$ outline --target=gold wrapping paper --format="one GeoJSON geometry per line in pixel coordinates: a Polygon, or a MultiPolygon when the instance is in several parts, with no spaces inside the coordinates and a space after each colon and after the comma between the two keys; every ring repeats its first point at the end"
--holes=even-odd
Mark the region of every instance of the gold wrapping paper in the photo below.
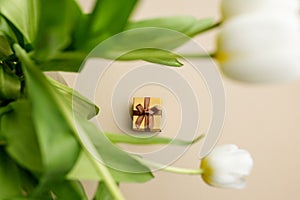
{"type": "Polygon", "coordinates": [[[160,132],[161,130],[162,113],[161,112],[161,99],[159,98],[145,97],[134,97],[133,100],[133,117],[132,126],[133,130],[147,132],[160,132]]]}

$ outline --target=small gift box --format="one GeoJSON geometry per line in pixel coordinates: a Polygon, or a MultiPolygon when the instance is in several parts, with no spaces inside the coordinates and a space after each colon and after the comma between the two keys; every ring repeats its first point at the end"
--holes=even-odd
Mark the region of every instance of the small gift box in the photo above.
{"type": "Polygon", "coordinates": [[[161,110],[161,99],[159,98],[145,97],[144,98],[138,97],[134,97],[133,100],[133,119],[132,126],[133,130],[139,131],[150,132],[160,132],[161,130],[162,111],[161,110]]]}

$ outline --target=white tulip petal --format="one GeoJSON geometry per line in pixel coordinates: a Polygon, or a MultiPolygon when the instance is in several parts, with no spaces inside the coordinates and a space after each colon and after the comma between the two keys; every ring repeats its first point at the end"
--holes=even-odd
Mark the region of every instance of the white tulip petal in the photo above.
{"type": "Polygon", "coordinates": [[[283,51],[271,52],[266,52],[258,51],[250,55],[241,55],[234,58],[229,59],[221,64],[222,66],[221,68],[224,74],[231,78],[242,81],[251,82],[281,82],[295,80],[300,78],[300,50],[286,49],[281,50],[283,51]]]}
{"type": "Polygon", "coordinates": [[[234,18],[225,23],[219,35],[218,44],[218,59],[223,73],[229,77],[237,80],[251,82],[278,82],[294,80],[300,78],[300,23],[299,18],[292,14],[282,15],[283,16],[274,15],[258,14],[256,15],[252,14],[250,15],[244,15],[238,18],[234,18]]]}
{"type": "Polygon", "coordinates": [[[221,8],[224,18],[228,18],[240,15],[251,13],[266,12],[264,13],[270,12],[274,12],[278,13],[283,12],[294,13],[298,13],[299,9],[299,0],[223,0],[221,6],[221,8]]]}
{"type": "Polygon", "coordinates": [[[233,188],[240,189],[245,187],[246,183],[245,176],[249,175],[252,169],[253,165],[253,160],[248,152],[240,149],[235,145],[228,144],[230,145],[224,145],[216,147],[207,157],[202,160],[201,167],[204,171],[202,175],[204,181],[213,186],[225,188],[233,188]]]}
{"type": "Polygon", "coordinates": [[[246,15],[236,18],[230,20],[225,23],[220,32],[218,40],[218,52],[224,52],[228,54],[233,53],[238,53],[249,52],[253,53],[258,50],[265,49],[282,48],[287,47],[288,49],[297,47],[300,48],[300,23],[299,18],[294,15],[281,15],[283,16],[273,15],[260,14],[258,15],[246,15]]]}

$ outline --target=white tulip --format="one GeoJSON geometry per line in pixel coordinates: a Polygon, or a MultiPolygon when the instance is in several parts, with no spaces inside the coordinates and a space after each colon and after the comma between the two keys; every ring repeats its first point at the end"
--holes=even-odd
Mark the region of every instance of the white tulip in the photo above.
{"type": "Polygon", "coordinates": [[[291,12],[295,13],[299,12],[299,5],[300,1],[298,0],[223,0],[221,6],[221,10],[224,18],[228,18],[239,15],[247,14],[255,12],[286,12],[291,13],[291,12]]]}
{"type": "Polygon", "coordinates": [[[293,80],[299,78],[300,78],[300,22],[298,17],[293,14],[288,14],[282,15],[257,13],[255,14],[241,15],[241,16],[233,18],[225,22],[219,34],[218,41],[218,47],[217,58],[220,64],[222,72],[231,78],[243,81],[254,82],[276,82],[293,80]]]}
{"type": "Polygon", "coordinates": [[[201,168],[204,172],[202,175],[203,180],[207,183],[213,186],[225,188],[229,188],[240,189],[244,188],[246,186],[246,182],[245,177],[249,175],[252,169],[253,165],[253,160],[250,154],[245,150],[239,149],[236,145],[229,144],[225,145],[222,145],[215,148],[213,150],[208,156],[203,159],[201,164],[201,168]]]}

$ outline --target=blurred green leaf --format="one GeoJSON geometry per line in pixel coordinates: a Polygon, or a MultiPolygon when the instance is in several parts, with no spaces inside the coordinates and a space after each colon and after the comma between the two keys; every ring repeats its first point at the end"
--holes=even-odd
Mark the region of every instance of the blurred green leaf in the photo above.
{"type": "Polygon", "coordinates": [[[81,52],[73,52],[70,51],[66,52],[62,52],[57,54],[50,60],[48,60],[39,64],[39,68],[44,71],[64,71],[75,72],[79,72],[84,61],[87,55],[87,53],[81,52]]]}
{"type": "Polygon", "coordinates": [[[2,199],[14,196],[21,196],[21,190],[17,187],[20,186],[20,181],[19,172],[18,168],[12,160],[7,156],[2,147],[0,147],[0,198],[2,199]]]}
{"type": "MultiPolygon", "coordinates": [[[[153,27],[158,28],[168,29],[182,33],[188,36],[193,36],[207,30],[211,27],[214,26],[214,20],[211,18],[197,19],[193,17],[189,16],[173,16],[175,17],[170,17],[158,18],[142,20],[128,23],[126,30],[129,30],[139,28],[153,27]]],[[[160,38],[161,40],[166,39],[168,41],[173,38],[160,38]]]]}
{"type": "Polygon", "coordinates": [[[99,176],[99,175],[95,169],[94,165],[92,164],[86,154],[87,153],[81,152],[79,157],[76,163],[70,172],[68,173],[67,178],[70,180],[100,180],[103,178],[99,176]]]}
{"type": "Polygon", "coordinates": [[[40,151],[37,137],[33,122],[32,116],[32,112],[30,103],[26,100],[22,99],[11,103],[7,106],[11,108],[11,111],[2,116],[1,121],[1,132],[3,132],[6,140],[6,145],[5,147],[10,156],[16,160],[20,165],[30,170],[37,172],[41,172],[43,168],[42,163],[42,159],[40,151]]]}
{"type": "Polygon", "coordinates": [[[136,29],[151,28],[153,29],[146,29],[148,33],[145,33],[144,36],[145,38],[149,38],[148,41],[152,43],[152,45],[160,47],[164,49],[172,50],[182,45],[187,42],[191,39],[190,37],[202,32],[208,29],[214,25],[213,19],[209,18],[197,20],[196,18],[188,16],[177,16],[173,17],[158,18],[143,20],[129,23],[126,30],[131,30],[136,29]]]}
{"type": "Polygon", "coordinates": [[[104,183],[100,181],[98,185],[98,186],[95,196],[93,200],[114,200],[114,199],[111,195],[109,191],[104,183]]]}
{"type": "Polygon", "coordinates": [[[2,147],[0,147],[0,199],[12,199],[28,195],[31,192],[35,185],[34,178],[32,177],[26,172],[19,167],[6,153],[2,147]]]}
{"type": "MultiPolygon", "coordinates": [[[[90,161],[87,156],[86,153],[82,152],[75,166],[74,167],[67,176],[69,180],[102,180],[102,177],[100,177],[96,170],[94,166],[90,161]]],[[[108,168],[113,177],[115,181],[120,182],[145,182],[150,180],[154,177],[153,176],[152,174],[147,172],[145,173],[130,173],[122,171],[115,170],[111,168],[108,168]]]]}
{"type": "Polygon", "coordinates": [[[118,33],[122,31],[126,25],[128,19],[131,13],[137,2],[137,0],[98,0],[95,5],[91,14],[87,15],[87,18],[85,22],[85,28],[82,28],[81,31],[77,39],[79,40],[76,45],[76,49],[83,49],[89,51],[93,49],[99,43],[105,39],[118,33]]]}
{"type": "Polygon", "coordinates": [[[143,183],[149,181],[154,178],[154,175],[152,173],[148,172],[140,172],[134,173],[121,171],[110,168],[110,171],[115,180],[115,181],[119,182],[136,183],[143,183]]]}
{"type": "Polygon", "coordinates": [[[12,0],[6,1],[8,0],[1,0],[0,3],[0,9],[1,15],[5,16],[24,36],[28,42],[32,42],[34,40],[37,28],[38,20],[38,12],[39,0],[12,0]]]}
{"type": "Polygon", "coordinates": [[[24,72],[29,99],[32,103],[32,114],[40,147],[44,168],[44,179],[50,179],[60,178],[70,170],[76,161],[79,153],[79,145],[74,135],[73,130],[68,121],[65,117],[64,113],[68,108],[61,104],[62,100],[61,94],[57,92],[42,73],[37,68],[32,62],[24,50],[19,46],[15,44],[14,49],[22,64],[22,68],[24,72]]]}
{"type": "Polygon", "coordinates": [[[180,145],[184,146],[186,145],[190,145],[195,143],[202,139],[204,136],[205,135],[201,135],[191,141],[186,141],[177,139],[162,137],[154,136],[156,137],[144,138],[140,138],[134,137],[124,134],[105,133],[106,137],[108,137],[109,140],[114,143],[123,143],[141,145],[146,145],[163,144],[180,145]]]}
{"type": "Polygon", "coordinates": [[[62,182],[56,183],[51,185],[50,187],[52,192],[55,197],[55,199],[70,200],[87,200],[87,197],[83,188],[80,182],[76,181],[64,181],[62,182]]]}
{"type": "Polygon", "coordinates": [[[143,60],[153,63],[165,65],[175,67],[180,67],[184,65],[180,62],[174,57],[175,58],[148,58],[143,60]]]}
{"type": "Polygon", "coordinates": [[[207,31],[216,26],[216,24],[215,24],[213,19],[211,18],[207,18],[203,19],[196,20],[196,22],[186,31],[184,33],[189,36],[192,37],[203,32],[207,31]]]}
{"type": "Polygon", "coordinates": [[[137,60],[141,59],[154,63],[163,64],[171,66],[178,67],[182,66],[183,64],[176,59],[181,57],[169,51],[164,50],[160,49],[150,48],[147,49],[140,49],[132,51],[118,58],[120,60],[137,60]]]}
{"type": "Polygon", "coordinates": [[[168,17],[158,18],[148,19],[137,21],[132,21],[127,24],[126,29],[127,30],[139,28],[151,27],[164,28],[177,31],[183,33],[187,32],[191,27],[195,25],[196,20],[194,17],[188,16],[176,16],[172,17],[168,17]]]}
{"type": "Polygon", "coordinates": [[[84,118],[90,119],[98,114],[99,110],[99,108],[93,103],[88,99],[83,96],[76,91],[69,87],[54,80],[50,78],[48,78],[49,82],[61,93],[63,98],[65,99],[68,104],[72,106],[74,114],[82,116],[84,118]]]}
{"type": "Polygon", "coordinates": [[[79,20],[82,14],[82,13],[75,0],[40,0],[39,9],[39,15],[38,28],[36,37],[34,41],[35,53],[34,55],[36,59],[43,61],[51,58],[57,53],[62,50],[66,48],[71,44],[72,40],[72,34],[76,27],[76,24],[79,20]]]}
{"type": "Polygon", "coordinates": [[[9,43],[3,33],[0,30],[0,60],[5,58],[13,53],[13,52],[11,48],[9,43]]]}
{"type": "Polygon", "coordinates": [[[99,162],[103,162],[108,168],[123,172],[130,173],[144,173],[150,177],[152,176],[149,168],[142,164],[138,161],[132,156],[122,150],[118,147],[112,143],[108,139],[93,123],[89,123],[85,120],[83,120],[78,116],[75,115],[77,126],[78,133],[85,144],[86,148],[90,150],[91,155],[99,162]]]}
{"type": "Polygon", "coordinates": [[[1,65],[0,63],[0,98],[1,100],[10,99],[14,99],[20,97],[21,83],[18,77],[14,74],[9,71],[9,69],[7,69],[5,65],[1,65]]]}
{"type": "Polygon", "coordinates": [[[18,40],[13,30],[12,30],[3,16],[0,15],[0,27],[1,35],[5,36],[10,43],[14,43],[18,42],[18,40]]]}
{"type": "Polygon", "coordinates": [[[182,57],[173,53],[174,49],[189,41],[191,36],[206,30],[214,26],[213,19],[204,19],[198,20],[192,17],[168,17],[164,18],[161,18],[138,21],[138,22],[130,22],[126,28],[127,31],[121,33],[104,41],[91,53],[91,57],[102,57],[110,59],[127,60],[138,60],[140,59],[155,63],[173,66],[183,66],[177,59],[182,57]]]}

